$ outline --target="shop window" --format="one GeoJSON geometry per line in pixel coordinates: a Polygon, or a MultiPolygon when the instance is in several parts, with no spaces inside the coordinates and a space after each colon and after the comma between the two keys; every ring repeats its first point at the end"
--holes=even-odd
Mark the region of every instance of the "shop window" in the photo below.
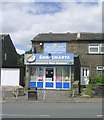
{"type": "Polygon", "coordinates": [[[42,67],[38,67],[40,68],[37,68],[37,80],[39,81],[43,81],[44,75],[44,69],[42,67]]]}
{"type": "Polygon", "coordinates": [[[69,81],[70,77],[70,72],[69,68],[71,67],[63,67],[63,81],[69,81]]]}
{"type": "Polygon", "coordinates": [[[56,67],[56,82],[62,82],[62,68],[58,67],[56,67]]]}
{"type": "Polygon", "coordinates": [[[30,79],[31,83],[32,81],[36,81],[36,68],[35,67],[31,67],[30,70],[30,79]]]}

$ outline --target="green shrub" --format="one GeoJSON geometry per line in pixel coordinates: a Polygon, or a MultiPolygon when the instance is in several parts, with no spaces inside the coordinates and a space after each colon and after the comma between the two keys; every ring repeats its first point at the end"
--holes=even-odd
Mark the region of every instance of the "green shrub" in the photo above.
{"type": "Polygon", "coordinates": [[[82,96],[83,94],[83,88],[80,88],[80,91],[79,96],[82,96]]]}
{"type": "Polygon", "coordinates": [[[90,84],[104,84],[104,76],[101,76],[97,75],[99,76],[95,76],[91,78],[90,79],[90,84]]]}
{"type": "Polygon", "coordinates": [[[23,90],[26,91],[29,89],[25,87],[24,86],[23,90]]]}
{"type": "Polygon", "coordinates": [[[92,96],[92,86],[91,85],[87,85],[86,88],[86,94],[90,96],[92,96]]]}
{"type": "Polygon", "coordinates": [[[73,93],[73,92],[72,88],[69,92],[70,96],[69,94],[69,97],[72,97],[73,93]]]}

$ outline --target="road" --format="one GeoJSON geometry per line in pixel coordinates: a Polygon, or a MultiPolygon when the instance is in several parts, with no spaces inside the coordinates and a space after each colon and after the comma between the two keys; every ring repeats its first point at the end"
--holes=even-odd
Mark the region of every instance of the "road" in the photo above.
{"type": "Polygon", "coordinates": [[[41,103],[31,102],[23,103],[17,102],[19,103],[13,102],[4,102],[2,105],[2,117],[5,118],[96,118],[101,115],[102,115],[102,103],[72,103],[41,103]]]}

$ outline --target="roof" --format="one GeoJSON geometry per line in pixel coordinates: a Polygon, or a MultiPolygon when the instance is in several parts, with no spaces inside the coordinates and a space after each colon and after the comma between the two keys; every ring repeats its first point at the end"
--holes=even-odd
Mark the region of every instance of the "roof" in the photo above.
{"type": "Polygon", "coordinates": [[[10,35],[8,34],[0,34],[0,41],[5,40],[2,38],[10,35]]]}
{"type": "Polygon", "coordinates": [[[17,62],[18,58],[18,55],[12,41],[9,34],[0,34],[0,67],[18,67],[18,60],[17,62]],[[3,54],[7,54],[6,61],[5,59],[5,55],[3,54]]]}
{"type": "Polygon", "coordinates": [[[0,37],[2,37],[5,36],[3,37],[10,35],[8,34],[0,34],[0,37]]]}
{"type": "Polygon", "coordinates": [[[63,41],[67,41],[78,40],[102,40],[102,35],[104,35],[104,32],[103,34],[101,33],[89,33],[84,32],[80,33],[47,33],[38,34],[38,35],[34,37],[32,41],[61,41],[59,42],[63,41]],[[79,34],[80,37],[79,38],[77,37],[78,35],[79,34]]]}

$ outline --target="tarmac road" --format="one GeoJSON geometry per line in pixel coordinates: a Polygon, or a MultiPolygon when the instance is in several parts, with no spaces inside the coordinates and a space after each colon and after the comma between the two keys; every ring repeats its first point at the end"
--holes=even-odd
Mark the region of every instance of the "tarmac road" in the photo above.
{"type": "Polygon", "coordinates": [[[43,103],[29,102],[25,103],[21,102],[23,103],[11,102],[3,102],[2,105],[2,117],[5,118],[94,118],[101,117],[102,113],[102,104],[101,102],[91,103],[43,103]]]}

